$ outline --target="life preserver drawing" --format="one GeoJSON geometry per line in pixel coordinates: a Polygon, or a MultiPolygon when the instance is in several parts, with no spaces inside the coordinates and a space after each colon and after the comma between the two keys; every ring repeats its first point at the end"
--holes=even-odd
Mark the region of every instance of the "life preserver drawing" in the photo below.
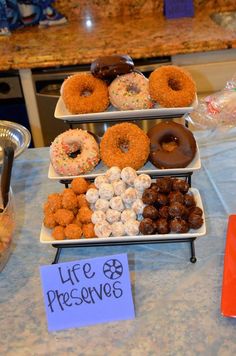
{"type": "Polygon", "coordinates": [[[103,272],[105,276],[109,279],[113,280],[117,279],[121,277],[123,273],[123,267],[120,261],[116,259],[111,259],[107,261],[106,261],[103,266],[103,272]]]}

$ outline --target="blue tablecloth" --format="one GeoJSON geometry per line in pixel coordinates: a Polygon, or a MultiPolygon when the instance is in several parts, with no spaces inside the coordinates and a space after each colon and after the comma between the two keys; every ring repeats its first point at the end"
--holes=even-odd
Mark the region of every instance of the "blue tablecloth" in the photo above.
{"type": "Polygon", "coordinates": [[[201,170],[195,172],[192,177],[192,186],[197,188],[200,192],[205,210],[207,231],[206,236],[200,238],[195,242],[197,261],[196,265],[190,262],[189,245],[184,243],[176,244],[156,244],[133,246],[122,246],[68,249],[62,253],[61,261],[70,261],[125,252],[128,254],[136,316],[134,320],[121,321],[48,333],[39,272],[39,266],[50,264],[55,257],[55,249],[50,245],[41,244],[39,238],[43,215],[42,206],[49,193],[62,190],[61,183],[47,179],[49,163],[49,148],[29,149],[14,161],[12,187],[15,195],[17,211],[17,227],[14,240],[14,250],[7,265],[0,275],[0,354],[5,355],[168,355],[236,355],[236,344],[235,340],[236,320],[221,316],[220,307],[225,244],[228,215],[236,212],[236,133],[232,132],[225,132],[220,136],[199,134],[198,140],[202,164],[201,170]]]}

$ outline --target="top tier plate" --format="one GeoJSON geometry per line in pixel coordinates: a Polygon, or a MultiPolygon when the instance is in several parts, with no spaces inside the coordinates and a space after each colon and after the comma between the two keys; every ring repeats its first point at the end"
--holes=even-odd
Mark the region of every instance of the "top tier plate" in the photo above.
{"type": "Polygon", "coordinates": [[[107,111],[98,113],[80,114],[72,114],[67,110],[63,101],[62,97],[60,97],[57,103],[54,114],[55,118],[64,120],[65,121],[73,121],[77,123],[104,122],[112,121],[121,119],[126,120],[132,119],[139,120],[151,118],[160,118],[180,116],[190,112],[197,106],[198,102],[197,95],[192,105],[188,107],[166,108],[161,107],[157,106],[151,109],[137,110],[131,110],[121,111],[117,110],[112,106],[110,105],[107,111]]]}

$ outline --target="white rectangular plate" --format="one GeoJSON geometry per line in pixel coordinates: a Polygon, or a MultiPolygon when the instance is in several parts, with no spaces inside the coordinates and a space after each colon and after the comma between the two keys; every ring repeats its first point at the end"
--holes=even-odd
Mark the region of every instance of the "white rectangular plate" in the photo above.
{"type": "Polygon", "coordinates": [[[100,243],[102,244],[106,243],[107,244],[115,242],[131,242],[129,243],[136,242],[134,243],[141,242],[147,240],[151,240],[156,241],[165,239],[166,240],[193,238],[202,236],[206,234],[206,228],[204,211],[200,194],[198,190],[194,188],[190,188],[190,190],[193,194],[197,205],[199,207],[203,210],[203,218],[204,222],[200,229],[195,230],[191,230],[187,233],[183,234],[171,233],[167,234],[149,235],[127,236],[118,237],[98,238],[85,238],[69,240],[54,240],[51,235],[51,230],[46,228],[42,225],[40,236],[40,242],[47,244],[77,244],[75,243],[82,244],[91,244],[91,245],[100,243]]]}
{"type": "MultiPolygon", "coordinates": [[[[201,169],[201,164],[200,155],[198,147],[197,148],[196,154],[193,160],[188,166],[184,168],[166,169],[159,169],[157,168],[149,161],[140,169],[136,172],[140,173],[153,174],[170,174],[168,175],[175,174],[191,172],[197,170],[201,169]]],[[[80,176],[86,178],[92,179],[100,175],[104,175],[108,168],[108,167],[104,165],[102,161],[100,161],[100,163],[95,167],[93,171],[85,174],[79,175],[80,176]]],[[[49,179],[60,180],[69,180],[77,177],[79,176],[62,176],[56,173],[51,163],[49,164],[48,177],[49,179]]]]}
{"type": "Polygon", "coordinates": [[[170,108],[165,108],[158,106],[151,109],[137,110],[130,110],[120,111],[116,109],[110,105],[106,112],[95,113],[83,114],[72,114],[67,110],[63,101],[62,97],[59,97],[55,110],[54,114],[55,118],[60,119],[67,121],[73,121],[77,123],[94,122],[103,122],[112,121],[115,119],[130,119],[128,118],[137,119],[153,118],[169,117],[173,117],[176,115],[182,115],[190,112],[197,106],[198,102],[197,95],[192,105],[188,107],[170,108]]]}

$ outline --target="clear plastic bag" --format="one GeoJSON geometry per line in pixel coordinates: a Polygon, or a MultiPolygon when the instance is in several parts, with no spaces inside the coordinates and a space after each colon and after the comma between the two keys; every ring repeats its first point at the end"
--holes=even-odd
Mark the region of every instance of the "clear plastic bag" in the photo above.
{"type": "Polygon", "coordinates": [[[185,120],[193,125],[195,129],[199,130],[212,129],[227,128],[231,128],[236,126],[236,72],[232,79],[226,83],[226,86],[220,91],[201,99],[197,107],[189,114],[185,115],[185,120]]]}

